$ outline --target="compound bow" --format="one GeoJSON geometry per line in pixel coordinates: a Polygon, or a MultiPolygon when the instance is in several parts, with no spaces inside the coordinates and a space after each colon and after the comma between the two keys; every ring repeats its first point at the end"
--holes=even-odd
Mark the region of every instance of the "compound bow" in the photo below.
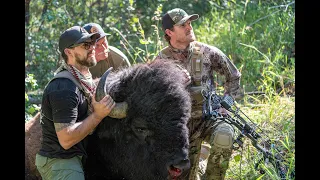
{"type": "Polygon", "coordinates": [[[216,91],[212,88],[201,89],[201,93],[204,99],[202,116],[203,120],[208,120],[215,121],[220,119],[228,123],[239,130],[237,136],[234,141],[233,149],[238,149],[243,147],[243,140],[245,136],[250,139],[252,144],[257,150],[263,154],[263,156],[255,165],[255,169],[264,175],[265,171],[263,169],[259,168],[259,164],[263,163],[271,163],[275,169],[280,179],[288,179],[286,178],[295,179],[295,174],[294,170],[290,170],[286,161],[283,156],[283,154],[275,144],[273,144],[268,136],[262,133],[257,132],[256,129],[258,128],[246,115],[236,106],[232,97],[227,95],[222,97],[222,96],[217,95],[216,91]],[[221,107],[225,108],[229,113],[225,114],[218,113],[218,109],[221,107]],[[252,122],[249,125],[249,119],[252,122]],[[242,113],[242,115],[239,114],[242,113]]]}

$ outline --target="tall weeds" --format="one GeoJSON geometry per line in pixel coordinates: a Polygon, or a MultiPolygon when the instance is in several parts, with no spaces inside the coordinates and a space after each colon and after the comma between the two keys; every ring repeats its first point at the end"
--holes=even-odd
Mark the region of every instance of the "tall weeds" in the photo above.
{"type": "MultiPolygon", "coordinates": [[[[239,107],[275,142],[286,152],[286,158],[291,171],[295,169],[295,91],[295,60],[294,53],[295,31],[295,1],[279,0],[266,1],[262,0],[238,0],[222,1],[214,0],[209,2],[210,6],[205,7],[206,11],[198,12],[202,16],[192,23],[197,40],[218,47],[231,59],[242,73],[241,84],[245,94],[244,99],[238,102],[239,107]]],[[[129,4],[126,10],[130,9],[131,14],[127,16],[123,15],[122,20],[126,20],[127,24],[116,24],[116,17],[108,17],[111,21],[104,23],[115,25],[110,28],[114,35],[120,36],[120,44],[132,63],[132,64],[151,61],[166,44],[164,40],[160,21],[164,9],[161,3],[157,5],[151,20],[150,27],[143,26],[140,17],[134,9],[134,1],[130,0],[121,5],[129,4]]],[[[259,154],[247,140],[245,146],[241,151],[234,151],[226,179],[278,179],[272,168],[264,167],[267,173],[262,175],[254,169],[254,157],[259,154]]],[[[47,54],[46,48],[53,49],[50,41],[46,41],[42,48],[34,48],[47,54]]],[[[35,108],[26,101],[26,115],[33,112],[35,108]]],[[[26,89],[34,82],[31,76],[27,76],[26,89]]],[[[64,15],[61,10],[53,11],[52,15],[64,15]]],[[[182,8],[190,9],[189,5],[180,4],[182,8]]],[[[33,54],[35,60],[39,61],[43,59],[33,54]]],[[[53,65],[41,63],[54,69],[53,65]]],[[[172,2],[163,0],[164,5],[172,2]]],[[[41,40],[46,38],[34,36],[41,40]]],[[[56,32],[53,37],[59,37],[56,32]]],[[[27,52],[26,57],[32,56],[27,52]]],[[[58,22],[61,18],[54,18],[58,22]]],[[[223,77],[215,75],[219,79],[223,77]]],[[[26,100],[28,99],[26,90],[26,100]]],[[[66,21],[67,17],[62,19],[66,21]]]]}

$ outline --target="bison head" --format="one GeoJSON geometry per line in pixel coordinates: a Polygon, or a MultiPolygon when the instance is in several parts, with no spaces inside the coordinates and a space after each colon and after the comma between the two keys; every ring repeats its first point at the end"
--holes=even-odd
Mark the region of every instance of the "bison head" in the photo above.
{"type": "Polygon", "coordinates": [[[175,65],[169,61],[163,60],[158,60],[148,64],[137,64],[131,67],[119,70],[118,72],[106,72],[100,80],[96,92],[96,100],[100,101],[106,93],[110,94],[117,104],[110,114],[111,117],[106,117],[97,127],[93,135],[90,136],[88,148],[88,159],[85,167],[86,179],[94,179],[98,178],[111,179],[129,179],[150,180],[179,179],[184,177],[190,166],[188,155],[189,144],[187,122],[190,117],[191,103],[189,94],[184,85],[185,77],[184,73],[175,65]]]}

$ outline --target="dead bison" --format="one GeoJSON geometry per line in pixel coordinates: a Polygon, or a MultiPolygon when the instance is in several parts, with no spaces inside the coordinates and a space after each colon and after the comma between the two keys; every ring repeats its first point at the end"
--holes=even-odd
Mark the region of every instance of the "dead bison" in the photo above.
{"type": "MultiPolygon", "coordinates": [[[[117,107],[112,110],[111,117],[107,117],[98,125],[93,134],[89,136],[87,151],[88,158],[84,159],[84,168],[86,180],[101,179],[154,180],[177,179],[183,179],[187,173],[190,165],[188,157],[188,148],[189,144],[187,122],[190,117],[191,103],[189,94],[185,88],[183,82],[185,82],[185,74],[175,65],[170,62],[163,60],[159,60],[148,64],[137,64],[131,67],[119,70],[118,72],[111,72],[107,71],[100,80],[96,91],[96,100],[99,101],[106,93],[110,94],[117,103],[117,107]]],[[[35,175],[35,167],[34,163],[35,155],[39,148],[41,134],[41,126],[37,126],[34,122],[32,132],[40,132],[37,136],[26,137],[26,170],[31,170],[28,177],[35,175]]]]}
{"type": "Polygon", "coordinates": [[[106,92],[111,95],[116,102],[125,102],[126,114],[121,116],[125,118],[118,119],[107,117],[99,124],[94,133],[89,137],[88,152],[88,158],[84,167],[86,176],[86,179],[121,179],[158,180],[183,178],[189,168],[188,149],[189,144],[188,135],[187,122],[190,116],[190,112],[191,106],[190,97],[184,86],[185,77],[184,73],[173,64],[166,61],[160,60],[149,64],[144,64],[136,65],[130,68],[123,69],[116,73],[105,73],[99,82],[96,93],[96,99],[100,101],[106,92]]]}

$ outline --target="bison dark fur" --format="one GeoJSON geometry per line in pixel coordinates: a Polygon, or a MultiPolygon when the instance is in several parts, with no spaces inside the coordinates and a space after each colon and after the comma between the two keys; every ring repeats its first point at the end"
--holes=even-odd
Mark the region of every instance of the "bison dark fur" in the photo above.
{"type": "MultiPolygon", "coordinates": [[[[170,173],[173,177],[177,173],[173,167],[183,170],[187,173],[189,163],[188,158],[188,145],[189,147],[187,122],[190,117],[191,104],[189,94],[185,89],[183,83],[185,81],[183,73],[176,66],[169,62],[162,60],[158,60],[150,64],[138,64],[133,66],[108,75],[106,87],[107,91],[113,98],[117,102],[127,101],[128,105],[127,117],[123,119],[116,119],[108,117],[103,120],[96,129],[93,134],[89,136],[88,153],[88,159],[84,159],[85,163],[84,168],[86,176],[86,180],[101,179],[122,179],[157,180],[170,179],[170,173]]],[[[35,155],[38,151],[40,147],[41,129],[38,113],[33,119],[26,123],[25,128],[25,179],[41,179],[35,165],[35,155]]],[[[184,173],[179,178],[183,179],[184,173]]]]}
{"type": "Polygon", "coordinates": [[[188,147],[189,145],[187,123],[190,117],[191,103],[189,94],[185,88],[185,74],[175,65],[170,62],[163,60],[159,60],[149,64],[139,64],[108,75],[106,82],[106,90],[113,98],[116,102],[120,102],[124,101],[128,103],[127,117],[122,119],[116,119],[107,117],[99,124],[94,133],[89,137],[88,152],[88,158],[84,167],[87,180],[98,179],[121,179],[158,180],[171,179],[180,173],[175,172],[176,168],[186,172],[179,177],[183,178],[190,166],[188,158],[188,147]]]}

